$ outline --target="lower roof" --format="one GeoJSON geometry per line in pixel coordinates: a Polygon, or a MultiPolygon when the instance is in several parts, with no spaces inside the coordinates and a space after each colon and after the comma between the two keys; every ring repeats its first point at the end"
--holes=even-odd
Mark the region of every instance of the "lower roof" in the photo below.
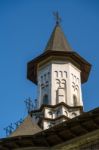
{"type": "Polygon", "coordinates": [[[99,129],[99,107],[97,108],[92,110],[74,118],[59,124],[52,127],[46,130],[40,132],[36,134],[32,135],[19,136],[13,137],[4,138],[0,140],[0,149],[5,150],[10,150],[15,148],[30,147],[49,147],[64,143],[65,142],[77,137],[81,136],[96,130],[99,129]]]}
{"type": "Polygon", "coordinates": [[[43,130],[35,123],[34,123],[32,118],[29,114],[20,125],[18,128],[17,127],[15,131],[11,133],[9,137],[12,137],[26,135],[32,135],[37,133],[43,130]]]}

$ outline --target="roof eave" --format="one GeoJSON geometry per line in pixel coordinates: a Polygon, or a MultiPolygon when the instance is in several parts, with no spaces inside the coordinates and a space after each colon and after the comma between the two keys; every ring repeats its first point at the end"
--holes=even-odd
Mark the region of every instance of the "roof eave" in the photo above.
{"type": "Polygon", "coordinates": [[[71,60],[69,61],[74,61],[80,65],[80,69],[82,70],[81,79],[82,79],[82,83],[85,83],[88,79],[91,68],[91,64],[82,57],[77,53],[73,51],[63,52],[64,51],[59,52],[61,51],[54,51],[48,50],[50,51],[47,51],[43,53],[31,61],[27,64],[27,71],[28,69],[27,74],[27,78],[36,84],[37,84],[37,68],[38,64],[44,60],[45,60],[51,56],[55,56],[57,59],[57,56],[63,56],[67,58],[67,57],[71,60]]]}

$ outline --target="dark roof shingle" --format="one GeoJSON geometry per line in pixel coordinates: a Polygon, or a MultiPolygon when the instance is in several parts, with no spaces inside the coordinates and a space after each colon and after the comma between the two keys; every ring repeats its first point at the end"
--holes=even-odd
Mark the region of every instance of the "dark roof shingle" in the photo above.
{"type": "Polygon", "coordinates": [[[58,51],[71,51],[72,50],[65,36],[64,35],[64,34],[60,26],[61,25],[56,25],[53,31],[49,40],[45,49],[45,51],[49,50],[58,51]]]}
{"type": "Polygon", "coordinates": [[[32,135],[37,133],[43,130],[35,123],[33,121],[31,117],[31,116],[28,115],[24,120],[22,124],[8,137],[20,136],[25,135],[32,135]]]}

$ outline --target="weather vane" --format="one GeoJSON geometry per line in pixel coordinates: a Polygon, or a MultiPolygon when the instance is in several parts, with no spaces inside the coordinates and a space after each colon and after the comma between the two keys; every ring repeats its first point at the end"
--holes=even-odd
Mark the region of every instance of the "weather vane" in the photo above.
{"type": "Polygon", "coordinates": [[[59,15],[58,10],[57,12],[53,12],[53,14],[56,20],[56,23],[57,25],[60,24],[61,20],[61,17],[59,15]]]}

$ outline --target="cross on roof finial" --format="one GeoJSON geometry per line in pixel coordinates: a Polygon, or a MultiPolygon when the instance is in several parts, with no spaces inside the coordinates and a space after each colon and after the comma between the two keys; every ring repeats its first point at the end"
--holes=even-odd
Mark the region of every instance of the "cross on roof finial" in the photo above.
{"type": "Polygon", "coordinates": [[[53,13],[54,17],[55,16],[57,26],[61,21],[61,17],[60,17],[58,12],[59,11],[53,13]]]}

